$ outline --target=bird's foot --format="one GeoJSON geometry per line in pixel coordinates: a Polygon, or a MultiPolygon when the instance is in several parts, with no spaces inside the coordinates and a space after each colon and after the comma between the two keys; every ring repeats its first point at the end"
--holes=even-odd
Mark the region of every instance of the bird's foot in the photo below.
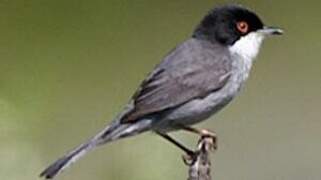
{"type": "Polygon", "coordinates": [[[212,139],[212,143],[211,143],[213,147],[210,149],[217,150],[217,136],[215,132],[207,130],[208,129],[202,129],[200,130],[199,130],[201,137],[202,138],[198,141],[200,142],[204,139],[206,138],[210,138],[212,139]]]}
{"type": "Polygon", "coordinates": [[[197,160],[198,162],[198,158],[202,158],[204,156],[200,155],[211,151],[215,151],[217,148],[217,139],[215,133],[205,130],[202,130],[203,133],[202,133],[201,137],[198,142],[198,147],[196,151],[186,151],[185,150],[186,154],[182,156],[182,158],[185,164],[189,166],[193,165],[197,160]]]}
{"type": "Polygon", "coordinates": [[[193,164],[195,164],[193,163],[197,160],[198,152],[198,151],[192,151],[184,155],[182,155],[183,162],[187,165],[189,166],[193,164]]]}

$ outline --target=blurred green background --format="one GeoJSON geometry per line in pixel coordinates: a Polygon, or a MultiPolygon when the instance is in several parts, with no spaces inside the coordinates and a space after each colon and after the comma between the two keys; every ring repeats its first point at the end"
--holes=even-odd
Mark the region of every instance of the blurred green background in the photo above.
{"type": "MultiPolygon", "coordinates": [[[[0,5],[0,99],[0,180],[35,180],[42,169],[54,160],[93,135],[116,116],[131,96],[142,79],[161,59],[169,50],[189,36],[197,23],[210,8],[225,1],[168,0],[154,1],[94,0],[90,1],[36,0],[1,0],[0,5]]],[[[269,39],[265,42],[246,87],[241,95],[219,114],[198,126],[216,130],[219,138],[219,149],[213,157],[213,175],[216,180],[242,179],[247,180],[321,180],[321,174],[321,102],[321,31],[320,10],[321,4],[319,0],[301,1],[260,1],[248,0],[239,2],[255,10],[267,24],[276,25],[284,28],[286,32],[285,36],[269,39]]],[[[187,171],[180,158],[182,152],[155,135],[148,133],[137,137],[117,142],[99,149],[90,154],[59,176],[61,180],[111,179],[115,180],[186,179],[187,171]]],[[[183,133],[174,133],[189,146],[194,147],[197,137],[183,133]]]]}

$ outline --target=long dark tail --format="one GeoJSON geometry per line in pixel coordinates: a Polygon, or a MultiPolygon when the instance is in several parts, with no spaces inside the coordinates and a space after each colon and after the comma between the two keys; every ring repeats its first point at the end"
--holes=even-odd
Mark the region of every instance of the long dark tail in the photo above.
{"type": "Polygon", "coordinates": [[[71,152],[62,157],[56,161],[44,170],[40,175],[40,177],[43,177],[47,179],[51,179],[55,177],[58,173],[62,172],[65,168],[69,167],[70,165],[81,157],[95,147],[93,146],[92,146],[88,143],[80,146],[71,152]]]}
{"type": "Polygon", "coordinates": [[[145,131],[149,129],[151,124],[149,120],[144,121],[140,121],[136,123],[130,124],[123,124],[115,123],[110,126],[106,128],[86,143],[84,143],[56,161],[44,170],[39,176],[47,179],[51,179],[53,178],[65,169],[75,162],[84,155],[98,146],[118,139],[138,134],[145,131]]]}

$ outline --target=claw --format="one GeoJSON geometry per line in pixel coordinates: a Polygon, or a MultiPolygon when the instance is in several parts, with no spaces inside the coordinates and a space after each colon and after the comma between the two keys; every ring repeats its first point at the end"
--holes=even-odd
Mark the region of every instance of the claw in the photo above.
{"type": "Polygon", "coordinates": [[[196,160],[197,156],[197,153],[195,152],[191,152],[193,153],[187,153],[189,154],[182,155],[182,158],[185,164],[189,166],[193,164],[196,160]]]}
{"type": "Polygon", "coordinates": [[[210,131],[205,129],[203,129],[199,132],[201,132],[201,138],[202,140],[206,138],[211,138],[212,142],[210,144],[213,146],[209,149],[216,150],[217,150],[217,138],[216,133],[210,131]]]}

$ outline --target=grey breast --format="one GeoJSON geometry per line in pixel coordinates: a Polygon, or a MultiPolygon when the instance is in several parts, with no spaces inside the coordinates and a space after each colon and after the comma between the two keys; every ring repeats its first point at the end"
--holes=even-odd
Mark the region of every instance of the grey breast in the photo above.
{"type": "MultiPolygon", "coordinates": [[[[220,78],[229,77],[221,88],[209,93],[202,97],[193,99],[167,112],[160,123],[161,129],[173,130],[179,127],[181,124],[186,125],[191,125],[206,119],[220,110],[232,100],[238,92],[244,81],[246,80],[248,72],[244,72],[249,70],[245,66],[240,58],[232,58],[235,56],[225,47],[205,41],[197,40],[193,40],[192,44],[187,44],[184,46],[192,46],[184,49],[193,52],[192,58],[189,63],[203,63],[205,67],[203,77],[199,78],[208,78],[215,75],[216,71],[219,71],[220,67],[228,67],[228,72],[220,78]]],[[[190,64],[189,70],[193,73],[193,65],[190,64]]]]}

